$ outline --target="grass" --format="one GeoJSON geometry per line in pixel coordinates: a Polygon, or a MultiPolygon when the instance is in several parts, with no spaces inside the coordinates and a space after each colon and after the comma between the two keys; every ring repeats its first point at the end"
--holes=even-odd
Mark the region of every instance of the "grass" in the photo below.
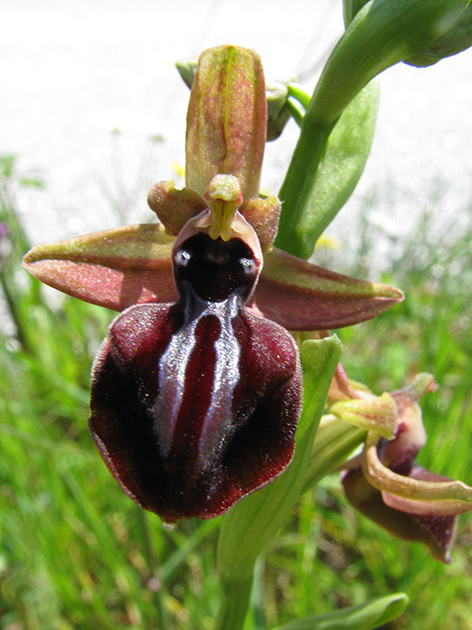
{"type": "MultiPolygon", "coordinates": [[[[2,285],[13,315],[13,333],[3,332],[0,345],[0,612],[0,627],[4,630],[76,630],[129,628],[135,630],[176,630],[192,627],[211,630],[219,602],[214,552],[219,521],[185,522],[173,531],[164,530],[156,516],[141,511],[123,494],[100,461],[87,432],[90,364],[113,313],[65,297],[58,306],[51,306],[38,283],[20,269],[20,258],[28,247],[8,188],[14,176],[13,162],[2,161],[0,221],[7,222],[12,236],[12,250],[1,268],[2,285]]],[[[412,598],[408,612],[389,628],[442,629],[453,627],[472,630],[472,614],[469,603],[472,586],[472,519],[462,516],[452,563],[446,566],[432,560],[425,548],[397,541],[353,511],[342,495],[336,474],[323,479],[316,494],[306,493],[287,525],[271,543],[259,565],[247,629],[270,628],[298,617],[327,611],[391,592],[404,591],[412,598]]],[[[469,302],[472,280],[472,223],[452,242],[443,247],[424,215],[419,240],[407,244],[382,278],[406,290],[407,300],[376,320],[338,332],[346,348],[344,366],[350,376],[369,385],[376,393],[397,388],[416,372],[433,372],[441,388],[423,399],[424,421],[430,439],[418,458],[425,467],[471,484],[472,408],[472,328],[469,302]]],[[[369,250],[364,240],[363,262],[369,250]]]]}

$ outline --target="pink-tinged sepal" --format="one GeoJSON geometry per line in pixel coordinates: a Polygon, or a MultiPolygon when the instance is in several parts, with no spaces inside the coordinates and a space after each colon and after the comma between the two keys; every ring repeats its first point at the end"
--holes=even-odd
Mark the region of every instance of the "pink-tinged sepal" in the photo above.
{"type": "Polygon", "coordinates": [[[436,386],[433,378],[427,374],[419,374],[408,388],[390,393],[397,410],[397,428],[393,439],[383,439],[375,428],[369,431],[361,460],[361,468],[354,466],[342,477],[347,499],[360,511],[393,534],[403,539],[421,542],[428,546],[433,556],[445,562],[450,561],[450,551],[456,534],[458,515],[472,509],[472,488],[459,481],[454,481],[425,469],[418,465],[415,460],[417,454],[426,441],[426,434],[423,426],[421,410],[417,402],[423,393],[434,390],[436,386]]]}
{"type": "Polygon", "coordinates": [[[171,255],[174,239],[164,233],[163,227],[156,224],[142,224],[103,231],[73,238],[52,244],[38,245],[28,252],[23,261],[23,265],[31,274],[44,283],[73,297],[117,311],[123,310],[132,304],[150,302],[167,302],[175,300],[176,294],[172,273],[171,255]]]}
{"type": "Polygon", "coordinates": [[[254,51],[229,45],[205,50],[200,56],[191,92],[187,118],[186,151],[186,186],[203,197],[215,174],[231,174],[239,179],[244,201],[258,196],[261,170],[266,138],[267,108],[264,77],[260,58],[254,51]]]}
{"type": "Polygon", "coordinates": [[[345,473],[342,480],[345,493],[348,500],[358,511],[397,538],[410,542],[420,542],[428,548],[433,557],[446,563],[450,562],[450,551],[453,545],[457,530],[457,516],[420,516],[408,514],[394,509],[385,504],[379,491],[368,483],[361,471],[357,469],[345,473]]]}
{"type": "Polygon", "coordinates": [[[211,518],[223,513],[244,496],[269,482],[281,473],[291,461],[301,396],[301,378],[297,349],[291,336],[277,324],[251,314],[244,304],[259,274],[259,262],[243,239],[232,239],[226,242],[198,232],[175,247],[173,254],[175,279],[181,298],[173,305],[139,305],[129,308],[115,320],[95,361],[93,371],[90,427],[97,446],[106,464],[124,491],[141,506],[158,514],[165,522],[172,523],[184,518],[211,518]]]}
{"type": "Polygon", "coordinates": [[[404,299],[403,294],[400,290],[385,284],[362,281],[336,273],[304,261],[274,247],[264,258],[264,271],[256,291],[255,298],[258,307],[265,316],[277,322],[289,330],[319,330],[334,329],[365,321],[378,315],[404,299]]]}

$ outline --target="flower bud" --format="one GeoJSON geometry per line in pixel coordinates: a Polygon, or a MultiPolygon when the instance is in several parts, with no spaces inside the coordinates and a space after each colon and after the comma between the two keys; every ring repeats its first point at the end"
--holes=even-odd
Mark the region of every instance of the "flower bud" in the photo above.
{"type": "Polygon", "coordinates": [[[426,47],[413,56],[405,60],[406,64],[418,67],[425,67],[436,63],[445,58],[459,53],[468,48],[472,45],[472,6],[469,6],[445,33],[426,47]]]}

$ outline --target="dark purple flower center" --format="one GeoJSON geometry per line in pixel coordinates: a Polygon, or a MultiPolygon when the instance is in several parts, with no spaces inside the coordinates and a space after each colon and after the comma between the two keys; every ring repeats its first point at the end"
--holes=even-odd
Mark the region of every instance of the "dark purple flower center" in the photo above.
{"type": "Polygon", "coordinates": [[[244,301],[247,299],[257,279],[260,264],[255,260],[252,250],[241,240],[236,238],[226,242],[219,238],[214,240],[204,233],[200,233],[187,239],[173,252],[174,275],[177,288],[182,299],[188,299],[188,292],[192,293],[202,300],[217,302],[225,300],[234,294],[244,301]]]}

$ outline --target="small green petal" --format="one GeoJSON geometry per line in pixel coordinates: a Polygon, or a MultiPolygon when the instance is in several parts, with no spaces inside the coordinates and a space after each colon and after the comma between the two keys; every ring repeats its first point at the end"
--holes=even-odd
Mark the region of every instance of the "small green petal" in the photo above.
{"type": "Polygon", "coordinates": [[[271,246],[277,234],[281,205],[281,201],[273,195],[266,198],[253,198],[243,205],[240,209],[241,213],[247,221],[251,224],[259,238],[262,249],[265,250],[271,246]]]}
{"type": "Polygon", "coordinates": [[[338,402],[333,405],[330,410],[332,414],[338,417],[342,420],[363,429],[376,432],[383,437],[387,439],[393,438],[395,434],[398,422],[398,416],[395,402],[389,394],[386,392],[379,397],[374,396],[363,399],[356,399],[338,402]]]}

